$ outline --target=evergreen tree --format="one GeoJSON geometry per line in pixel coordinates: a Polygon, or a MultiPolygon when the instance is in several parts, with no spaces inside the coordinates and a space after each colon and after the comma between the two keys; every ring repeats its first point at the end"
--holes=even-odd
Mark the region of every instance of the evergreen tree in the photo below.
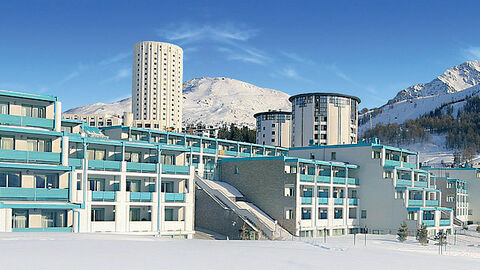
{"type": "Polygon", "coordinates": [[[404,222],[403,222],[397,232],[398,237],[397,239],[402,243],[406,241],[408,236],[408,228],[406,223],[404,222]]]}
{"type": "Polygon", "coordinates": [[[428,243],[428,232],[425,225],[423,223],[418,230],[417,228],[417,234],[416,239],[423,245],[427,245],[428,243]]]}

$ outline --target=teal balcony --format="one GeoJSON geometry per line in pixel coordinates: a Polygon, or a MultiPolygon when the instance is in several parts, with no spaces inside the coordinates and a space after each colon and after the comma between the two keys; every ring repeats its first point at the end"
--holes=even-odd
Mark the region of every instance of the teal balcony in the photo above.
{"type": "Polygon", "coordinates": [[[344,199],[342,198],[334,198],[334,204],[337,205],[343,205],[344,201],[344,199]]]}
{"type": "Polygon", "coordinates": [[[312,197],[301,197],[301,203],[304,204],[312,204],[312,197]]]}
{"type": "Polygon", "coordinates": [[[170,174],[189,175],[190,172],[189,167],[190,166],[172,165],[166,164],[162,164],[162,174],[170,174]]]}
{"type": "Polygon", "coordinates": [[[191,148],[192,152],[196,152],[199,153],[200,151],[200,147],[196,146],[192,146],[191,148]]]}
{"type": "Polygon", "coordinates": [[[439,201],[437,200],[426,200],[425,202],[425,206],[427,206],[434,207],[439,206],[439,201]]]}
{"type": "Polygon", "coordinates": [[[330,183],[331,181],[331,177],[329,176],[317,176],[317,182],[324,183],[330,183]]]}
{"type": "Polygon", "coordinates": [[[133,202],[151,202],[152,200],[152,192],[130,192],[130,201],[133,202]]]}
{"type": "Polygon", "coordinates": [[[61,153],[44,152],[26,151],[16,150],[12,150],[0,149],[0,160],[7,161],[21,162],[30,163],[36,163],[57,164],[61,164],[61,153]]]}
{"type": "Polygon", "coordinates": [[[10,115],[4,114],[0,114],[0,124],[9,125],[21,126],[32,127],[43,128],[53,130],[54,128],[54,120],[52,119],[38,118],[23,116],[10,115]]]}
{"type": "Polygon", "coordinates": [[[300,181],[309,182],[314,182],[315,176],[316,175],[312,175],[300,174],[300,181]]]}
{"type": "Polygon", "coordinates": [[[72,166],[76,168],[77,169],[81,169],[82,167],[82,159],[70,158],[69,161],[69,166],[72,166]]]}
{"type": "Polygon", "coordinates": [[[92,191],[92,201],[115,201],[116,199],[116,192],[114,191],[92,191]]]}
{"type": "Polygon", "coordinates": [[[401,166],[401,162],[400,161],[392,160],[385,159],[385,166],[396,166],[400,167],[401,166]]]}
{"type": "Polygon", "coordinates": [[[333,177],[333,183],[336,184],[345,184],[346,178],[342,177],[333,177]]]}
{"type": "Polygon", "coordinates": [[[225,151],[225,155],[230,156],[237,156],[237,151],[233,151],[227,150],[225,151]]]}
{"type": "Polygon", "coordinates": [[[203,151],[203,153],[215,154],[216,153],[216,149],[214,148],[204,148],[203,151]]]}
{"type": "Polygon", "coordinates": [[[422,222],[426,227],[430,227],[435,226],[435,221],[433,220],[423,220],[422,222]]]}
{"type": "Polygon", "coordinates": [[[250,157],[250,153],[242,152],[240,152],[240,156],[243,157],[250,157]]]}
{"type": "Polygon", "coordinates": [[[121,169],[121,162],[119,161],[98,160],[97,160],[88,160],[88,169],[90,170],[109,171],[120,171],[121,169]]]}
{"type": "Polygon", "coordinates": [[[418,164],[414,163],[403,162],[403,167],[414,169],[418,168],[417,167],[417,165],[418,164]]]}
{"type": "Polygon", "coordinates": [[[401,179],[397,179],[396,181],[396,185],[399,186],[410,186],[412,185],[412,181],[410,180],[401,179]]]}
{"type": "Polygon", "coordinates": [[[12,231],[15,232],[73,232],[73,228],[71,227],[44,227],[42,228],[12,228],[12,231]]]}
{"type": "Polygon", "coordinates": [[[359,179],[355,178],[347,178],[347,183],[350,185],[359,185],[359,179]]]}
{"type": "Polygon", "coordinates": [[[327,205],[328,203],[328,198],[327,198],[322,197],[318,198],[318,204],[327,205]]]}
{"type": "Polygon", "coordinates": [[[409,200],[408,202],[408,206],[423,206],[423,200],[409,200]]]}
{"type": "Polygon", "coordinates": [[[126,165],[127,172],[132,172],[151,173],[156,173],[157,170],[156,169],[157,165],[154,163],[143,163],[127,162],[126,165]]]}
{"type": "Polygon", "coordinates": [[[425,181],[414,181],[414,187],[427,187],[428,185],[429,184],[425,181]]]}
{"type": "Polygon", "coordinates": [[[449,219],[443,220],[442,218],[439,222],[439,225],[442,226],[450,226],[450,224],[451,224],[449,219]]]}
{"type": "Polygon", "coordinates": [[[358,205],[358,199],[356,198],[349,198],[348,202],[349,200],[349,205],[358,205]]]}
{"type": "Polygon", "coordinates": [[[165,193],[165,202],[185,202],[185,194],[183,193],[165,193]]]}
{"type": "Polygon", "coordinates": [[[69,189],[54,189],[32,188],[8,187],[0,187],[0,199],[5,200],[18,200],[41,201],[67,201],[69,196],[69,189]]]}

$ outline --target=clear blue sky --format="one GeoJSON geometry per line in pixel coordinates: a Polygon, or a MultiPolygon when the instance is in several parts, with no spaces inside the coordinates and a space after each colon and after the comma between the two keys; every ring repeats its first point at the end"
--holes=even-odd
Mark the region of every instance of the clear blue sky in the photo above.
{"type": "Polygon", "coordinates": [[[62,100],[64,109],[99,102],[111,102],[131,95],[131,53],[134,43],[145,40],[165,41],[180,45],[184,50],[184,80],[205,76],[222,76],[234,78],[263,87],[281,90],[289,94],[296,94],[309,91],[333,91],[359,96],[363,101],[360,108],[381,105],[394,96],[396,92],[415,83],[428,82],[450,67],[468,60],[477,60],[480,56],[480,21],[478,17],[480,1],[232,1],[46,1],[2,1],[0,8],[0,89],[17,90],[56,95],[62,100]]]}

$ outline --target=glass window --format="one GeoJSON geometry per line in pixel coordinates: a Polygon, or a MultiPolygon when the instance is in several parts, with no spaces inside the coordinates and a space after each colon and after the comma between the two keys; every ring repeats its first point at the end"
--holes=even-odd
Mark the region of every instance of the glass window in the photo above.
{"type": "Polygon", "coordinates": [[[0,187],[7,187],[7,174],[5,173],[0,173],[0,187]]]}
{"type": "Polygon", "coordinates": [[[22,105],[22,116],[32,117],[39,118],[45,118],[46,116],[46,111],[45,107],[29,105],[24,105],[26,104],[22,105]]]}
{"type": "Polygon", "coordinates": [[[361,217],[362,219],[366,219],[367,217],[367,210],[361,210],[361,217]]]}
{"type": "Polygon", "coordinates": [[[14,145],[15,141],[13,137],[1,137],[0,140],[0,145],[1,149],[12,150],[16,149],[15,148],[14,145]]]}
{"type": "Polygon", "coordinates": [[[89,179],[89,190],[94,191],[105,191],[105,180],[103,179],[89,179]]]}
{"type": "Polygon", "coordinates": [[[27,150],[30,151],[49,152],[51,152],[51,144],[52,146],[51,140],[43,139],[28,138],[27,141],[27,150]]]}
{"type": "Polygon", "coordinates": [[[9,103],[7,102],[0,102],[0,114],[9,114],[9,103]]]}
{"type": "Polygon", "coordinates": [[[21,180],[20,173],[8,172],[0,172],[0,187],[21,187],[21,180]]]}

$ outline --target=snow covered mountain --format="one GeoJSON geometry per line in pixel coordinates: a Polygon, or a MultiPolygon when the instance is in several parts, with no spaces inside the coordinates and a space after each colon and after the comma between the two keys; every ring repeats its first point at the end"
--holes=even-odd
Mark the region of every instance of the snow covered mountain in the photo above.
{"type": "MultiPolygon", "coordinates": [[[[184,83],[183,88],[184,97],[183,120],[185,124],[193,124],[202,123],[210,125],[225,124],[234,123],[238,125],[246,125],[250,127],[255,127],[255,121],[253,114],[271,109],[276,110],[291,111],[291,106],[288,100],[289,95],[277,90],[261,88],[254,85],[233,79],[221,77],[216,78],[200,78],[192,79],[184,83]]],[[[131,97],[123,100],[108,104],[102,103],[98,103],[68,110],[63,113],[74,114],[112,114],[121,115],[126,111],[131,111],[131,97]]]]}
{"type": "Polygon", "coordinates": [[[423,84],[417,84],[398,92],[394,99],[390,100],[387,104],[364,113],[360,117],[361,120],[359,130],[361,133],[377,124],[398,123],[402,123],[409,119],[414,119],[432,111],[446,104],[451,104],[455,112],[464,105],[464,101],[467,96],[478,95],[480,92],[480,61],[471,61],[459,65],[449,69],[429,83],[423,84]]]}

